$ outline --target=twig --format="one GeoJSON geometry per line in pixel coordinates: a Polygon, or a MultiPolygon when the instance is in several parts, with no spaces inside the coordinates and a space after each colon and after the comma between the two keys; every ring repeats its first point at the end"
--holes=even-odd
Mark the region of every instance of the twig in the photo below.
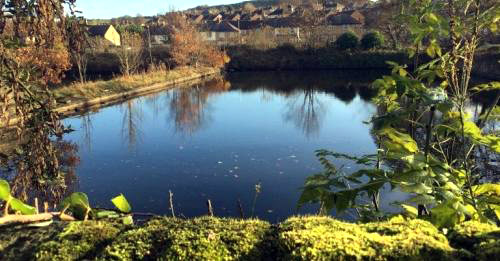
{"type": "Polygon", "coordinates": [[[36,197],[35,196],[34,203],[36,211],[36,214],[39,214],[39,207],[38,198],[36,197]]]}
{"type": "Polygon", "coordinates": [[[170,207],[172,217],[175,218],[175,215],[173,203],[173,192],[172,194],[171,190],[169,190],[169,209],[170,207]]]}
{"type": "Polygon", "coordinates": [[[13,223],[18,223],[22,224],[31,223],[43,221],[47,221],[52,220],[53,216],[52,214],[48,213],[42,213],[44,214],[30,215],[8,215],[0,218],[0,225],[12,224],[13,223]]]}
{"type": "Polygon", "coordinates": [[[208,212],[209,216],[213,217],[214,215],[212,204],[210,199],[208,200],[207,201],[208,212]]]}
{"type": "Polygon", "coordinates": [[[48,213],[49,211],[49,207],[48,202],[44,202],[44,213],[48,213]]]}

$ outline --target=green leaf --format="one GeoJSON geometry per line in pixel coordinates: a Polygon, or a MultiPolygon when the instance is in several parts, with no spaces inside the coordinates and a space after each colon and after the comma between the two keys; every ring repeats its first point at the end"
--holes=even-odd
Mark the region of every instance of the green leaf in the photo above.
{"type": "Polygon", "coordinates": [[[433,224],[440,228],[443,227],[452,227],[459,222],[460,218],[458,212],[448,204],[442,204],[437,206],[431,210],[431,220],[433,224]]]}
{"type": "Polygon", "coordinates": [[[116,218],[120,217],[120,214],[114,211],[104,210],[99,210],[94,213],[96,218],[98,219],[109,218],[116,218]]]}
{"type": "Polygon", "coordinates": [[[410,154],[414,153],[418,151],[418,147],[416,142],[407,134],[398,131],[392,128],[384,128],[377,133],[383,138],[383,144],[391,153],[404,154],[410,154]]]}
{"type": "Polygon", "coordinates": [[[472,189],[475,195],[483,195],[483,194],[500,196],[500,184],[481,184],[483,185],[472,186],[472,189]]]}
{"type": "Polygon", "coordinates": [[[11,198],[10,203],[10,205],[13,210],[21,212],[24,215],[32,215],[36,214],[36,209],[33,207],[23,203],[23,202],[15,198],[11,198]]]}
{"type": "Polygon", "coordinates": [[[414,218],[418,217],[418,210],[414,207],[409,205],[401,204],[401,206],[410,217],[414,218]]]}
{"type": "Polygon", "coordinates": [[[130,216],[123,217],[122,219],[122,223],[125,225],[133,225],[134,223],[133,217],[129,215],[130,216]]]}
{"type": "Polygon", "coordinates": [[[73,214],[76,218],[81,219],[85,218],[85,216],[91,209],[89,201],[87,195],[84,193],[79,192],[75,192],[65,199],[63,201],[61,204],[60,209],[64,209],[68,208],[73,214]]]}
{"type": "Polygon", "coordinates": [[[434,197],[429,195],[418,195],[406,201],[417,204],[432,204],[436,203],[436,201],[434,197]]]}
{"type": "Polygon", "coordinates": [[[422,183],[416,183],[414,184],[401,184],[401,189],[403,192],[421,194],[425,194],[432,193],[432,188],[422,183]]]}
{"type": "Polygon", "coordinates": [[[121,212],[126,213],[130,213],[131,211],[131,207],[129,203],[122,193],[121,195],[120,195],[116,197],[111,200],[115,207],[119,209],[121,212]]]}
{"type": "Polygon", "coordinates": [[[5,180],[0,180],[0,200],[2,200],[7,201],[11,196],[11,192],[9,183],[5,180]]]}

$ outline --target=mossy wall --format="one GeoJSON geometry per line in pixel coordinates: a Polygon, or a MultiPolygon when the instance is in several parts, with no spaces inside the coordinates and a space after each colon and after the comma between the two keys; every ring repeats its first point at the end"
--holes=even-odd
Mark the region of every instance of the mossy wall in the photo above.
{"type": "Polygon", "coordinates": [[[56,223],[43,228],[11,227],[0,228],[0,260],[493,260],[500,255],[500,231],[499,227],[469,222],[457,227],[449,232],[447,237],[426,221],[395,218],[389,221],[364,224],[355,224],[343,222],[327,217],[301,217],[291,218],[276,226],[260,220],[240,220],[203,217],[189,220],[166,218],[155,219],[142,226],[128,226],[116,223],[90,221],[86,222],[56,223]]]}

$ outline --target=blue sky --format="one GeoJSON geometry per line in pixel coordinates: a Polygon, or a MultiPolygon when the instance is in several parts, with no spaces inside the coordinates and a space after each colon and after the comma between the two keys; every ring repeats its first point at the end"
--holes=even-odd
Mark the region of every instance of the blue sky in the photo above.
{"type": "Polygon", "coordinates": [[[201,5],[211,5],[226,4],[242,2],[244,0],[166,0],[77,0],[77,9],[83,12],[83,15],[88,18],[110,18],[128,15],[134,16],[138,14],[145,15],[154,15],[159,13],[163,13],[169,10],[173,7],[177,10],[181,10],[201,5]]]}

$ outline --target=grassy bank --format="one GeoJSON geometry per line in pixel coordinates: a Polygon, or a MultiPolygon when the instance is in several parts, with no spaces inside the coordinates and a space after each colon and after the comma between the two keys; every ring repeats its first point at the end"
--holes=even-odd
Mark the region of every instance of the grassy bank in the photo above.
{"type": "Polygon", "coordinates": [[[188,67],[184,67],[167,71],[161,70],[127,76],[119,76],[109,80],[90,81],[85,83],[75,83],[57,88],[52,91],[59,104],[63,104],[76,103],[110,95],[117,94],[161,83],[167,83],[180,80],[181,79],[207,75],[214,73],[215,69],[213,68],[202,67],[196,68],[188,67]]]}
{"type": "Polygon", "coordinates": [[[428,222],[419,220],[407,220],[401,217],[395,218],[389,221],[364,224],[345,223],[328,217],[303,217],[291,218],[277,225],[258,220],[240,220],[203,217],[189,220],[166,218],[153,219],[143,226],[127,226],[115,223],[103,222],[91,222],[55,223],[47,227],[37,228],[15,227],[0,228],[0,260],[7,260],[184,260],[488,260],[492,260],[500,255],[500,228],[493,226],[468,222],[451,230],[445,235],[428,222]]]}

